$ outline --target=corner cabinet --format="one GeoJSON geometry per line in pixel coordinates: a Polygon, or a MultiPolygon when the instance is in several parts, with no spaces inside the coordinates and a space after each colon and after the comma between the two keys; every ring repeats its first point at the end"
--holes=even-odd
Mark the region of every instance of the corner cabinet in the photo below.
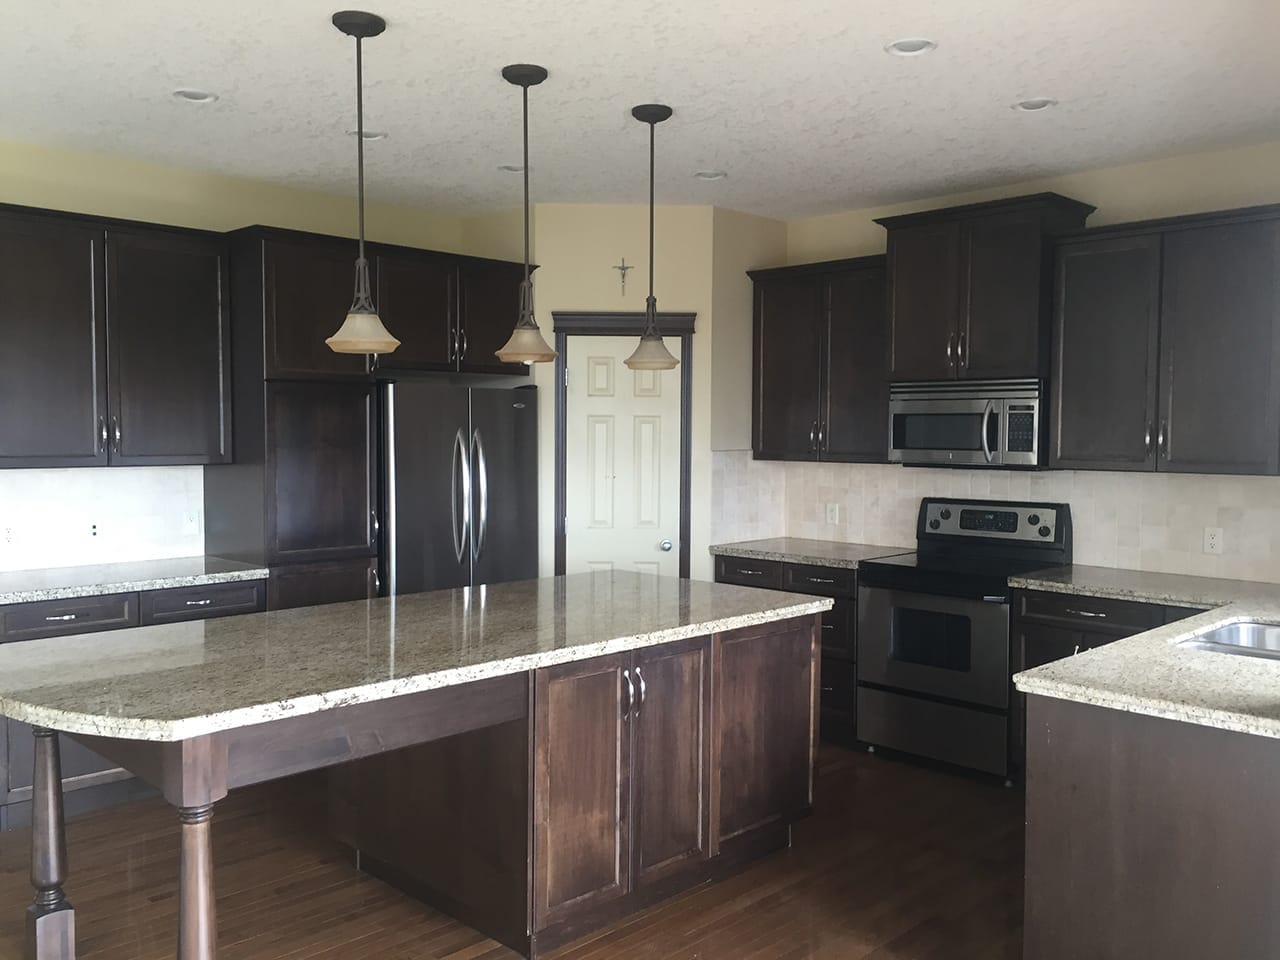
{"type": "Polygon", "coordinates": [[[888,275],[890,331],[889,377],[893,382],[962,379],[1043,378],[1047,368],[1052,277],[1052,236],[1082,227],[1094,207],[1054,194],[1049,193],[876,220],[888,230],[888,275]]]}
{"type": "Polygon", "coordinates": [[[7,346],[0,360],[0,467],[38,467],[223,463],[231,459],[228,284],[227,243],[219,235],[0,207],[0,332],[7,346]]]}
{"type": "Polygon", "coordinates": [[[884,257],[863,258],[749,272],[755,286],[753,393],[753,450],[757,459],[883,462],[887,457],[888,398],[885,372],[886,322],[884,292],[884,257]]]}
{"type": "Polygon", "coordinates": [[[1050,464],[1057,468],[1275,475],[1280,469],[1280,206],[1114,227],[1061,241],[1057,251],[1053,362],[1055,378],[1050,464]]]}

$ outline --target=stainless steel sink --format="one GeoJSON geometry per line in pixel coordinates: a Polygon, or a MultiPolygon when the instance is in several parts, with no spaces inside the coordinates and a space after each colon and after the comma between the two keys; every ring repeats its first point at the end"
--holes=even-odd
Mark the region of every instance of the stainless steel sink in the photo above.
{"type": "Polygon", "coordinates": [[[1222,626],[1179,642],[1177,646],[1243,656],[1280,660],[1280,625],[1275,625],[1247,622],[1238,622],[1222,626]]]}

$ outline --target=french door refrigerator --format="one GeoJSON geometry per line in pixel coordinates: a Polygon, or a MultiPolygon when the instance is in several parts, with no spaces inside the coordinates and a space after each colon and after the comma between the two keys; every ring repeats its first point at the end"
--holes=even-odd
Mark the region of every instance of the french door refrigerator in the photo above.
{"type": "Polygon", "coordinates": [[[418,381],[382,382],[380,400],[383,428],[381,440],[381,580],[384,594],[400,594],[533,578],[538,576],[536,387],[475,388],[418,381]]]}

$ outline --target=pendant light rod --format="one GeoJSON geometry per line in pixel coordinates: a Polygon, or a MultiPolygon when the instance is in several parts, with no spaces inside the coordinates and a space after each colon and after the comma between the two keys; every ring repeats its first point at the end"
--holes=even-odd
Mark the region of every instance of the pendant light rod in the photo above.
{"type": "Polygon", "coordinates": [[[523,127],[522,165],[524,206],[523,214],[524,224],[524,243],[523,247],[524,265],[524,284],[530,284],[530,212],[529,197],[530,193],[529,174],[529,89],[528,85],[522,85],[522,105],[523,127]]]}
{"type": "Polygon", "coordinates": [[[356,129],[358,177],[358,258],[365,262],[365,180],[363,106],[363,77],[362,46],[363,38],[357,35],[355,43],[356,55],[357,124],[356,129]]]}
{"type": "Polygon", "coordinates": [[[649,155],[649,291],[646,303],[645,327],[636,351],[623,363],[631,369],[658,370],[673,369],[679,362],[664,345],[658,327],[655,288],[655,211],[656,207],[655,194],[656,167],[655,158],[656,125],[669,119],[673,114],[672,107],[660,104],[643,104],[633,108],[632,114],[634,118],[649,125],[650,132],[649,155]]]}

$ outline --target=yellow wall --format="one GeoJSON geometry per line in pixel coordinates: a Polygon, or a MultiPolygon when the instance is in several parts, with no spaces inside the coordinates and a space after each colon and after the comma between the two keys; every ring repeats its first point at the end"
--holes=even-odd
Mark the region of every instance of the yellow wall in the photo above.
{"type": "MultiPolygon", "coordinates": [[[[517,207],[465,219],[462,224],[460,251],[471,255],[519,261],[523,261],[523,208],[517,207]]],[[[538,212],[535,207],[531,212],[531,241],[535,228],[534,221],[538,212]]]]}
{"type": "MultiPolygon", "coordinates": [[[[352,193],[340,196],[304,191],[262,182],[167,167],[141,161],[0,140],[0,201],[111,217],[223,231],[256,223],[340,235],[355,236],[354,168],[352,193]]],[[[374,240],[452,251],[462,250],[462,219],[410,207],[372,204],[367,207],[367,235],[374,240]]]]}
{"type": "Polygon", "coordinates": [[[1280,142],[1257,146],[1185,155],[1165,159],[1020,182],[992,189],[795,220],[788,223],[787,258],[791,264],[882,253],[886,246],[884,229],[873,222],[874,218],[1049,190],[1098,206],[1088,222],[1090,226],[1280,202],[1280,142]]]}

